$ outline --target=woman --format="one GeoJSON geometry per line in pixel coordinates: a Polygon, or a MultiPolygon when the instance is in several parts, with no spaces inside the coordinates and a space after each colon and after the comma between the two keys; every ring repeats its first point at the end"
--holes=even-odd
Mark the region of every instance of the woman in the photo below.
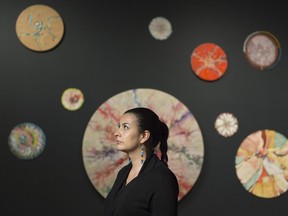
{"type": "Polygon", "coordinates": [[[104,216],[177,216],[177,209],[179,188],[176,176],[173,173],[168,167],[167,162],[168,162],[167,151],[168,147],[167,142],[169,131],[167,126],[164,122],[160,121],[158,116],[151,110],[147,108],[139,107],[128,110],[124,113],[120,120],[118,129],[115,133],[116,141],[118,150],[122,151],[128,154],[130,162],[119,171],[115,182],[105,201],[104,216]],[[161,153],[161,159],[154,153],[154,149],[159,146],[161,153]]]}

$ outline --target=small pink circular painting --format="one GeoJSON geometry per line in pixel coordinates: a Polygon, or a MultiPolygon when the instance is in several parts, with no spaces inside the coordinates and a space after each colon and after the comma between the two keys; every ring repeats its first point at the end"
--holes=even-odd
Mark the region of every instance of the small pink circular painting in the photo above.
{"type": "Polygon", "coordinates": [[[128,159],[126,154],[117,150],[115,140],[114,133],[117,128],[118,123],[122,114],[127,110],[134,107],[147,107],[155,111],[159,116],[159,118],[167,124],[169,128],[168,149],[168,155],[169,159],[168,164],[170,168],[175,174],[178,180],[180,190],[178,200],[180,200],[191,190],[199,175],[201,170],[204,157],[204,145],[201,131],[195,118],[183,103],[167,93],[158,90],[141,88],[124,91],[110,98],[97,109],[89,121],[84,135],[82,147],[83,160],[86,171],[89,178],[96,190],[105,198],[108,194],[116,178],[117,173],[122,167],[128,163],[128,159]]]}
{"type": "Polygon", "coordinates": [[[252,194],[262,198],[270,198],[277,197],[287,191],[288,187],[288,142],[286,137],[279,133],[273,130],[259,130],[249,135],[241,144],[237,152],[235,162],[237,175],[244,188],[252,194]]]}
{"type": "Polygon", "coordinates": [[[258,31],[249,35],[246,39],[244,43],[244,46],[243,51],[247,60],[248,60],[249,64],[256,69],[261,70],[267,69],[271,68],[276,65],[280,58],[280,46],[279,42],[275,36],[268,32],[264,31],[258,31]]]}

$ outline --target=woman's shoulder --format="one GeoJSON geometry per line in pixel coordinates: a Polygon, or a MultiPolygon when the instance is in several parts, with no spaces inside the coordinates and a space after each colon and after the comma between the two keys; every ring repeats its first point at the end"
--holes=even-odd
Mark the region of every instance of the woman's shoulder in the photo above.
{"type": "Polygon", "coordinates": [[[147,173],[149,177],[147,178],[153,179],[153,185],[157,186],[158,190],[162,190],[175,191],[175,193],[178,193],[179,191],[179,186],[177,178],[173,171],[166,165],[160,160],[159,160],[153,170],[150,171],[152,172],[147,173]]]}
{"type": "Polygon", "coordinates": [[[149,174],[151,174],[158,177],[162,179],[173,178],[171,179],[176,180],[176,177],[173,171],[163,162],[160,159],[155,161],[157,162],[155,163],[153,171],[149,174]]]}

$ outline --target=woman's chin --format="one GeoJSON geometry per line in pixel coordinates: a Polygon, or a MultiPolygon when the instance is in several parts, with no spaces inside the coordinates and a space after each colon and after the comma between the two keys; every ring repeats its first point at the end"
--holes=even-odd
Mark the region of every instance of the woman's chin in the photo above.
{"type": "Polygon", "coordinates": [[[117,150],[122,151],[126,152],[125,151],[125,148],[123,146],[119,145],[117,145],[117,150]]]}

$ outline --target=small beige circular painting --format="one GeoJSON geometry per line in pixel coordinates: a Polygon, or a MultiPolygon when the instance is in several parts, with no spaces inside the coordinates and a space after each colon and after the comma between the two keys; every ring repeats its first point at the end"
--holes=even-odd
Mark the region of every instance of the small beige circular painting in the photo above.
{"type": "Polygon", "coordinates": [[[288,142],[286,137],[278,132],[266,129],[267,130],[260,130],[253,133],[244,139],[237,152],[235,162],[237,175],[244,188],[252,194],[262,198],[272,198],[277,197],[287,191],[288,187],[288,142]]]}
{"type": "Polygon", "coordinates": [[[204,145],[201,130],[194,116],[182,102],[165,92],[153,89],[140,88],[124,91],[110,98],[99,106],[89,121],[83,139],[82,150],[84,165],[88,176],[97,191],[105,198],[108,194],[116,178],[117,172],[125,165],[129,162],[126,154],[117,150],[114,134],[116,130],[121,116],[126,110],[136,107],[146,107],[151,109],[157,113],[160,119],[166,123],[169,128],[168,149],[168,164],[170,168],[175,174],[178,180],[179,186],[179,193],[178,200],[181,200],[193,187],[200,173],[202,167],[204,156],[204,145]]]}
{"type": "Polygon", "coordinates": [[[62,94],[61,98],[61,102],[64,108],[70,111],[74,111],[80,109],[82,106],[84,102],[84,96],[81,90],[77,88],[67,88],[62,94]]]}
{"type": "Polygon", "coordinates": [[[62,19],[58,12],[52,8],[45,5],[37,4],[28,7],[20,13],[17,19],[16,24],[16,30],[17,36],[22,44],[29,49],[40,52],[46,51],[50,50],[55,47],[59,44],[64,34],[64,24],[62,19]]]}
{"type": "Polygon", "coordinates": [[[244,43],[243,51],[247,60],[250,65],[256,69],[261,70],[268,69],[274,67],[278,62],[280,58],[281,51],[280,46],[280,44],[278,40],[275,36],[268,32],[264,31],[258,31],[249,35],[246,39],[244,43]]]}
{"type": "Polygon", "coordinates": [[[172,26],[170,22],[167,18],[163,17],[154,17],[149,24],[148,28],[149,28],[150,33],[155,39],[160,40],[165,40],[169,38],[172,33],[172,26]]]}

